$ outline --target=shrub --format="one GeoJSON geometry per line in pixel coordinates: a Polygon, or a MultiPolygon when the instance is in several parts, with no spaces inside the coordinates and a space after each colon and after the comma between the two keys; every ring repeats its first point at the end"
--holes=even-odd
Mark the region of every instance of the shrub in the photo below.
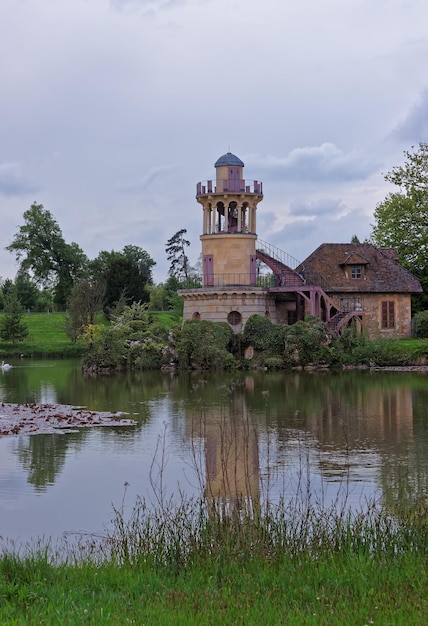
{"type": "Polygon", "coordinates": [[[284,327],[277,324],[273,324],[269,318],[254,314],[249,317],[245,325],[243,336],[244,343],[251,346],[258,351],[268,351],[273,354],[278,355],[282,354],[284,343],[284,327]]]}
{"type": "Polygon", "coordinates": [[[272,357],[267,357],[265,360],[265,366],[268,370],[281,369],[284,367],[284,362],[282,358],[277,356],[270,356],[272,357]]]}
{"type": "Polygon", "coordinates": [[[228,349],[231,344],[233,336],[233,332],[229,325],[225,322],[213,322],[205,320],[189,320],[184,323],[181,333],[177,337],[176,346],[179,368],[210,369],[223,369],[229,367],[231,363],[228,349]]]}
{"type": "Polygon", "coordinates": [[[329,364],[331,360],[330,346],[332,342],[332,338],[329,332],[327,325],[318,318],[314,316],[308,316],[304,321],[300,321],[286,328],[285,340],[284,359],[286,364],[291,365],[296,365],[304,367],[309,364],[320,365],[329,364]]]}
{"type": "Polygon", "coordinates": [[[426,310],[418,313],[414,316],[413,321],[413,330],[415,337],[420,338],[428,338],[428,310],[426,310]]]}

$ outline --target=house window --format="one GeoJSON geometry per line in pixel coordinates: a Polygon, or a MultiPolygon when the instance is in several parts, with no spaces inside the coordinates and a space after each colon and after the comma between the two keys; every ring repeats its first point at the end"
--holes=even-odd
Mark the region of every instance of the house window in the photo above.
{"type": "Polygon", "coordinates": [[[361,279],[362,275],[362,269],[361,265],[351,265],[351,278],[354,279],[361,279]]]}
{"type": "Polygon", "coordinates": [[[385,329],[390,328],[395,328],[395,305],[394,301],[383,301],[381,304],[381,327],[385,329]]]}

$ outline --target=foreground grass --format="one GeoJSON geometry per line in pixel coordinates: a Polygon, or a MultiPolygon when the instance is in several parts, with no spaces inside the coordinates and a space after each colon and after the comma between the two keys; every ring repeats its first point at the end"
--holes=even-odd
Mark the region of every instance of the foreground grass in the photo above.
{"type": "Polygon", "coordinates": [[[139,565],[118,567],[109,564],[99,567],[89,564],[78,567],[53,567],[40,558],[20,562],[4,558],[0,567],[0,619],[3,624],[304,624],[320,625],[347,624],[377,624],[412,625],[425,624],[428,610],[427,592],[428,582],[426,563],[422,555],[409,554],[380,560],[355,554],[325,556],[315,561],[304,554],[299,558],[286,558],[271,564],[265,558],[251,561],[235,560],[225,563],[215,559],[204,567],[198,566],[180,573],[150,570],[139,565]]]}
{"type": "Polygon", "coordinates": [[[416,512],[407,512],[404,520],[390,518],[380,511],[352,517],[330,511],[306,509],[290,516],[283,506],[263,513],[225,510],[202,503],[183,502],[176,507],[164,506],[152,513],[140,501],[127,521],[118,511],[113,531],[104,538],[90,538],[76,550],[72,548],[56,562],[47,549],[21,554],[4,550],[0,563],[0,623],[12,624],[306,624],[311,625],[368,624],[425,625],[428,612],[427,527],[426,504],[416,512]]]}

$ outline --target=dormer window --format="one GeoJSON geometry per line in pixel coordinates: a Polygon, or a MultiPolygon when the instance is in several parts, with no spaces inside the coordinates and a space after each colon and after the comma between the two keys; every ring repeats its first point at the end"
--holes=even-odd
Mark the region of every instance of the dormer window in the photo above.
{"type": "Polygon", "coordinates": [[[351,265],[350,267],[351,279],[361,279],[362,277],[362,266],[360,265],[351,265]]]}

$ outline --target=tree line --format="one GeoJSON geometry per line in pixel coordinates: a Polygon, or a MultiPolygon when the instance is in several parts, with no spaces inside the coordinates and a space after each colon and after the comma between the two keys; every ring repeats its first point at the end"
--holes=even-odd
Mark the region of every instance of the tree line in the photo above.
{"type": "Polygon", "coordinates": [[[6,340],[18,341],[26,337],[26,331],[19,319],[23,312],[69,311],[68,332],[74,340],[86,325],[93,323],[97,312],[103,311],[107,319],[111,318],[111,312],[121,306],[153,301],[152,308],[182,312],[182,300],[177,293],[181,279],[187,278],[194,269],[190,265],[186,250],[190,243],[185,237],[186,229],[181,229],[167,241],[165,248],[170,267],[167,282],[154,285],[152,269],[157,263],[147,251],[137,245],[127,245],[120,251],[101,250],[95,259],[90,260],[76,242],[68,244],[51,212],[36,202],[23,214],[24,222],[19,228],[12,241],[6,249],[15,254],[19,266],[15,279],[0,280],[0,310],[5,312],[0,324],[0,337],[6,340]]]}
{"type": "MultiPolygon", "coordinates": [[[[154,285],[152,269],[157,263],[147,251],[137,245],[126,245],[121,251],[103,250],[91,261],[76,242],[67,243],[58,224],[49,210],[35,202],[23,215],[24,221],[6,249],[15,255],[19,267],[15,279],[0,280],[0,310],[15,310],[19,304],[23,310],[32,311],[64,310],[77,309],[84,312],[85,318],[90,324],[96,311],[103,310],[108,319],[119,301],[130,306],[133,302],[152,303],[152,308],[159,310],[179,310],[182,302],[176,293],[181,281],[201,275],[200,259],[195,267],[190,266],[187,252],[190,242],[186,237],[186,229],[179,230],[164,244],[169,265],[167,282],[154,285]]],[[[400,264],[418,278],[425,291],[414,298],[414,311],[428,309],[428,144],[421,143],[410,151],[404,152],[405,160],[403,165],[395,167],[385,175],[385,180],[398,187],[398,191],[391,192],[375,209],[370,242],[379,247],[392,247],[397,250],[400,264]]]]}

